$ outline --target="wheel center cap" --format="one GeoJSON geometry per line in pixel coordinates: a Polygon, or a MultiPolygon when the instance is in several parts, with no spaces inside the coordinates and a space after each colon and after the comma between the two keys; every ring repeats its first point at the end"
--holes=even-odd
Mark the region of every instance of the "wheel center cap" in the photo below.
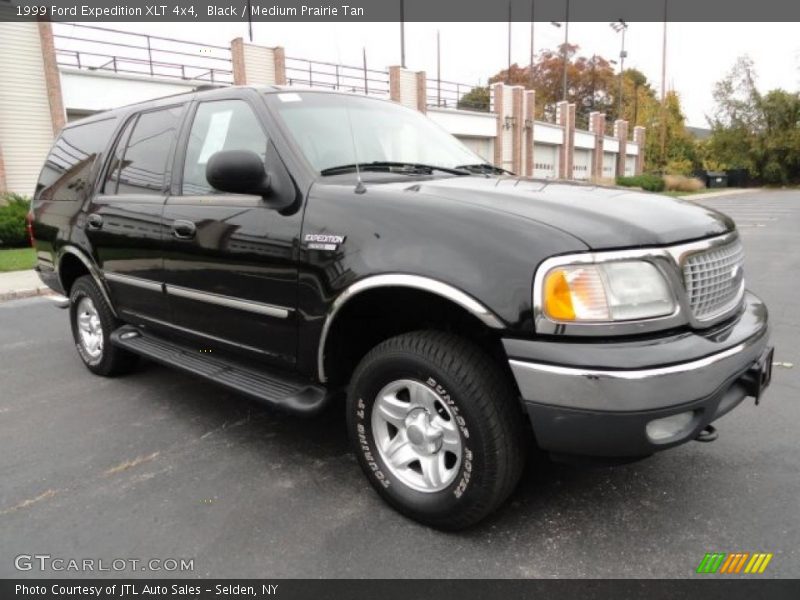
{"type": "Polygon", "coordinates": [[[413,411],[406,419],[406,434],[409,441],[419,451],[426,454],[431,454],[435,452],[440,448],[442,433],[436,428],[431,426],[427,413],[423,410],[413,411]]]}

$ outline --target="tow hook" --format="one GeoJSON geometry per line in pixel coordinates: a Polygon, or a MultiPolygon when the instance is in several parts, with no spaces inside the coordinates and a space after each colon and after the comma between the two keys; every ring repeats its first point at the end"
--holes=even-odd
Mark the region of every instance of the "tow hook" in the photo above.
{"type": "Polygon", "coordinates": [[[718,439],[719,435],[716,429],[713,425],[709,424],[699,433],[695,440],[699,442],[712,442],[718,439]]]}

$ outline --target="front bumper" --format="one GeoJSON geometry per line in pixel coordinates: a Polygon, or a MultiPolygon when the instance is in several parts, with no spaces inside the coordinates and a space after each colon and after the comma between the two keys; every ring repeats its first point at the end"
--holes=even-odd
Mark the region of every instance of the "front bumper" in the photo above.
{"type": "Polygon", "coordinates": [[[747,396],[755,394],[754,367],[767,356],[769,331],[766,306],[748,291],[741,314],[731,322],[705,332],[684,332],[663,337],[621,342],[574,342],[506,339],[503,344],[540,447],[554,453],[585,456],[626,457],[643,456],[694,439],[703,428],[735,407],[747,396]],[[653,439],[646,430],[651,421],[691,411],[691,420],[667,438],[653,439]]]}

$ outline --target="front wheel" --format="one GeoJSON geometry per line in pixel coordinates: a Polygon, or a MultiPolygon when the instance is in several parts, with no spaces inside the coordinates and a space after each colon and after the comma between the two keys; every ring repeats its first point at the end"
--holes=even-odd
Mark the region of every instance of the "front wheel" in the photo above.
{"type": "Polygon", "coordinates": [[[500,505],[512,491],[521,474],[525,452],[523,415],[508,376],[479,348],[467,340],[448,333],[421,331],[401,335],[385,341],[369,352],[356,369],[347,402],[348,426],[358,459],[369,480],[381,496],[400,512],[418,521],[443,529],[460,529],[476,523],[500,505]]]}

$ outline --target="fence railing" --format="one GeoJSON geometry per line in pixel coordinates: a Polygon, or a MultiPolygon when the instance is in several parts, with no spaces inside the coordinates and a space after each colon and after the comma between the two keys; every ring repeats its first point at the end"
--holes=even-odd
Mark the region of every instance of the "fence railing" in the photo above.
{"type": "Polygon", "coordinates": [[[298,58],[286,57],[285,65],[287,82],[290,85],[317,87],[336,90],[348,91],[370,95],[385,97],[389,97],[389,76],[388,71],[372,69],[362,66],[353,66],[298,58]]]}
{"type": "Polygon", "coordinates": [[[436,79],[428,78],[426,84],[426,97],[428,107],[434,107],[467,110],[481,112],[489,112],[492,108],[492,90],[489,86],[473,85],[436,79]]]}
{"type": "MultiPolygon", "coordinates": [[[[58,66],[118,73],[170,78],[219,84],[233,84],[233,78],[230,47],[219,46],[75,23],[53,23],[58,66]]],[[[360,66],[346,65],[286,56],[285,63],[287,84],[346,91],[387,98],[390,94],[389,73],[385,70],[368,68],[366,64],[360,66]]],[[[429,78],[426,83],[426,101],[428,106],[484,112],[492,110],[491,87],[474,85],[429,78]]]]}
{"type": "Polygon", "coordinates": [[[231,85],[233,78],[230,49],[226,47],[185,41],[159,36],[127,32],[119,30],[80,24],[53,23],[58,66],[82,69],[199,81],[231,85]]]}

